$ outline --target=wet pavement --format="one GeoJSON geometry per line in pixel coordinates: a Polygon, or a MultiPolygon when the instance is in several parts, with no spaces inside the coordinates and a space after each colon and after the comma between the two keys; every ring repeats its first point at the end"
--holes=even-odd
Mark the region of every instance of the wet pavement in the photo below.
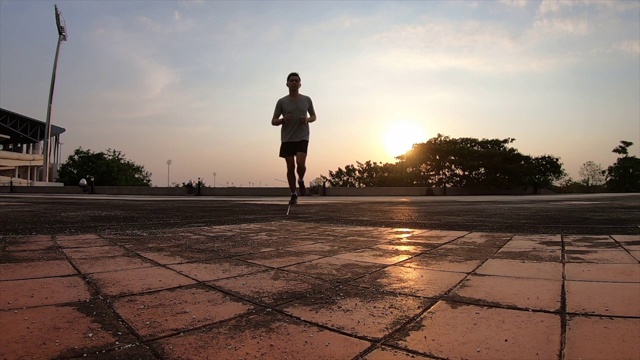
{"type": "Polygon", "coordinates": [[[640,347],[640,194],[622,196],[405,198],[302,198],[286,217],[286,200],[277,198],[177,199],[118,197],[0,196],[0,359],[509,359],[639,359],[640,347]]]}

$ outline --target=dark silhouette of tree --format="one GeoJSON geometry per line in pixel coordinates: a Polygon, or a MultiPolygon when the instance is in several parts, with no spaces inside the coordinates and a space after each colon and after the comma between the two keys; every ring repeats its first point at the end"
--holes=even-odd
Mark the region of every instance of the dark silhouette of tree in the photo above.
{"type": "Polygon", "coordinates": [[[526,156],[523,168],[523,174],[525,174],[525,178],[522,185],[534,186],[534,192],[537,193],[540,188],[548,188],[552,186],[554,182],[561,180],[566,174],[562,167],[562,163],[560,163],[559,158],[548,155],[542,155],[544,156],[532,157],[526,156]]]}
{"type": "Polygon", "coordinates": [[[640,160],[635,156],[629,156],[628,148],[634,143],[622,140],[619,145],[611,151],[620,155],[621,155],[614,164],[608,167],[606,176],[607,180],[606,185],[609,190],[615,192],[640,192],[640,160]]]}
{"type": "Polygon", "coordinates": [[[452,138],[440,134],[423,144],[415,144],[409,152],[398,157],[400,161],[398,165],[406,168],[415,184],[440,187],[485,187],[506,188],[525,185],[542,186],[548,186],[555,180],[559,179],[564,172],[558,158],[548,155],[537,157],[533,157],[521,154],[518,150],[509,145],[516,140],[512,138],[498,139],[452,138]]]}
{"type": "Polygon", "coordinates": [[[329,177],[321,176],[322,180],[328,182],[331,187],[360,187],[383,186],[397,186],[395,185],[384,185],[390,183],[390,179],[394,178],[393,171],[396,169],[390,164],[380,164],[376,162],[368,161],[364,163],[356,162],[357,166],[352,165],[346,165],[345,169],[339,168],[334,172],[329,170],[329,177]]]}
{"type": "Polygon", "coordinates": [[[579,174],[581,178],[581,183],[585,186],[587,191],[591,192],[592,187],[596,187],[602,185],[605,181],[605,176],[606,172],[601,165],[596,163],[592,161],[587,161],[581,166],[579,170],[579,174]]]}
{"type": "Polygon", "coordinates": [[[144,167],[126,159],[121,152],[113,149],[109,149],[105,152],[94,152],[77,148],[61,166],[58,173],[57,181],[69,186],[78,185],[80,180],[92,175],[95,179],[95,184],[99,186],[151,186],[151,173],[145,170],[144,167]]]}
{"type": "Polygon", "coordinates": [[[384,165],[369,161],[363,163],[357,162],[357,166],[347,165],[344,170],[340,168],[335,172],[329,170],[329,177],[323,177],[332,186],[351,186],[355,187],[376,186],[406,186],[445,187],[482,187],[505,188],[520,186],[548,187],[565,173],[558,158],[548,155],[533,157],[522,154],[509,145],[516,140],[511,138],[499,139],[452,138],[439,134],[424,143],[414,144],[408,152],[397,157],[398,163],[384,165]]]}

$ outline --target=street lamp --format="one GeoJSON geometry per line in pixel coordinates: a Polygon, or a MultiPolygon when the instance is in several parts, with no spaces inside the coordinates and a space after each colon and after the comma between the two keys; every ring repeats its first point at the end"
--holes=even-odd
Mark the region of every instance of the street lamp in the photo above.
{"type": "Polygon", "coordinates": [[[58,56],[61,42],[67,40],[66,23],[61,17],[60,11],[58,10],[57,5],[54,5],[56,22],[59,36],[55,55],[48,102],[47,115],[45,129],[45,131],[43,165],[44,182],[49,182],[49,163],[51,151],[50,136],[51,138],[51,113],[56,71],[57,70],[58,56]]]}
{"type": "Polygon", "coordinates": [[[217,176],[216,172],[213,172],[213,176],[214,180],[213,186],[215,189],[216,185],[216,174],[217,176]]]}
{"type": "Polygon", "coordinates": [[[172,164],[172,160],[167,160],[166,163],[168,167],[167,180],[167,185],[169,188],[170,184],[170,165],[172,164]]]}

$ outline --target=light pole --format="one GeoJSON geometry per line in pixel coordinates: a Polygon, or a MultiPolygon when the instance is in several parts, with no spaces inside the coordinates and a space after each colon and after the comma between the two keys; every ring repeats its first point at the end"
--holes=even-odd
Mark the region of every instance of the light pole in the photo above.
{"type": "Polygon", "coordinates": [[[61,17],[60,11],[58,10],[57,5],[54,5],[56,22],[59,36],[55,55],[48,102],[47,114],[45,128],[44,150],[43,163],[43,177],[45,182],[49,182],[49,163],[51,151],[50,136],[51,138],[51,113],[55,80],[58,60],[58,56],[61,42],[67,40],[66,23],[61,17]]]}
{"type": "Polygon", "coordinates": [[[213,176],[214,180],[213,186],[215,189],[216,185],[216,174],[217,176],[216,172],[213,172],[213,176]]]}
{"type": "Polygon", "coordinates": [[[170,184],[170,165],[172,164],[172,160],[167,160],[166,163],[168,167],[167,180],[167,185],[169,188],[170,184]]]}

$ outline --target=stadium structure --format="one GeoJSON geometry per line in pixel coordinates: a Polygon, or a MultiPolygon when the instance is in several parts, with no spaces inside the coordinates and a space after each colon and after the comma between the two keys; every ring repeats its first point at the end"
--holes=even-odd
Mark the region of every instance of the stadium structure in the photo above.
{"type": "Polygon", "coordinates": [[[0,186],[19,186],[63,185],[55,182],[61,158],[61,147],[60,136],[67,130],[52,124],[50,137],[51,147],[51,155],[49,159],[49,178],[45,179],[44,170],[44,142],[46,135],[46,123],[5,109],[0,108],[0,186]]]}

